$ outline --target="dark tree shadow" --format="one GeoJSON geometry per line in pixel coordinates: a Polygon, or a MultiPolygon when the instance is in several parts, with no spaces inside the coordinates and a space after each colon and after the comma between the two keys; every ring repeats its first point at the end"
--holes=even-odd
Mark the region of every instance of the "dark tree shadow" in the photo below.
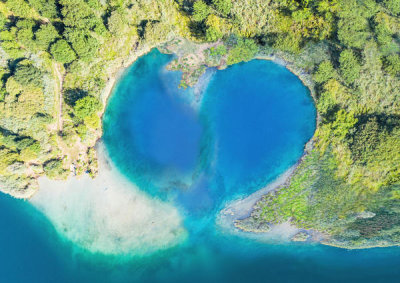
{"type": "Polygon", "coordinates": [[[64,100],[66,104],[73,107],[75,105],[76,101],[88,95],[88,92],[84,90],[80,89],[68,89],[64,91],[64,100]]]}

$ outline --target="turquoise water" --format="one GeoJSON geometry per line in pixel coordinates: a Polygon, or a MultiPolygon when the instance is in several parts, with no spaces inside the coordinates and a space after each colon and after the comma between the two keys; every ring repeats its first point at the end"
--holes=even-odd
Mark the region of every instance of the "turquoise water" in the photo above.
{"type": "Polygon", "coordinates": [[[109,102],[104,119],[104,140],[113,162],[127,177],[150,195],[175,205],[183,216],[188,234],[187,240],[179,246],[147,256],[125,259],[83,253],[57,235],[49,222],[28,203],[0,195],[0,282],[322,282],[398,282],[400,255],[398,248],[392,248],[351,251],[318,245],[267,243],[230,233],[215,224],[217,214],[228,202],[256,191],[293,165],[301,156],[305,142],[312,136],[315,128],[315,109],[306,89],[295,76],[281,66],[265,61],[253,61],[215,72],[203,90],[178,90],[179,72],[166,72],[164,67],[172,57],[153,50],[127,70],[117,85],[109,102]],[[195,97],[203,94],[202,102],[195,104],[195,97]]]}

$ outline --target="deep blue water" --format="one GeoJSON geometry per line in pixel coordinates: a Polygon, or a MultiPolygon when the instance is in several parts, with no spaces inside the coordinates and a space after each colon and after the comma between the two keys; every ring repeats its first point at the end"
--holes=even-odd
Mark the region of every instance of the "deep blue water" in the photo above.
{"type": "Polygon", "coordinates": [[[0,282],[356,282],[399,282],[400,249],[391,248],[351,251],[318,245],[265,243],[228,233],[215,225],[215,216],[226,203],[241,196],[247,195],[265,185],[300,159],[304,145],[314,132],[315,109],[306,89],[297,78],[283,67],[267,61],[252,61],[215,72],[204,91],[201,105],[193,105],[194,90],[177,90],[179,72],[166,72],[164,67],[172,57],[153,50],[127,70],[118,83],[109,102],[104,119],[104,140],[113,161],[123,173],[141,188],[153,196],[172,203],[178,207],[184,218],[189,237],[182,245],[153,255],[121,262],[119,258],[85,254],[75,249],[73,245],[59,237],[45,218],[26,202],[13,199],[4,195],[0,195],[0,282]]]}

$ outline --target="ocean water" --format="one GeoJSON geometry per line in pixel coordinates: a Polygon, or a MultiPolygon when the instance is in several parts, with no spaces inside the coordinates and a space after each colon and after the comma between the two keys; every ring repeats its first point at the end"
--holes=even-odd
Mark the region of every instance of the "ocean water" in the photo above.
{"type": "Polygon", "coordinates": [[[296,77],[283,67],[272,62],[256,60],[231,67],[225,70],[210,72],[201,88],[182,90],[177,88],[180,72],[167,72],[164,67],[172,58],[155,50],[141,58],[128,68],[117,84],[109,101],[104,118],[104,143],[113,163],[123,175],[150,197],[176,207],[183,219],[188,236],[176,246],[147,255],[109,256],[84,252],[55,230],[49,220],[28,202],[14,199],[5,195],[0,197],[0,282],[397,282],[400,274],[400,248],[382,248],[352,251],[314,244],[288,243],[270,240],[228,230],[215,223],[219,212],[229,202],[248,195],[266,185],[294,164],[301,157],[304,145],[311,137],[315,129],[315,109],[307,90],[296,77]]]}

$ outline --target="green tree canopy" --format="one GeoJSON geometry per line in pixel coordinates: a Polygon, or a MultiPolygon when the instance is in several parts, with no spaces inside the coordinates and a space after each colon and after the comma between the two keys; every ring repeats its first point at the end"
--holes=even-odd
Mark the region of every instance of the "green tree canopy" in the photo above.
{"type": "Polygon", "coordinates": [[[399,76],[400,74],[400,56],[397,54],[394,54],[387,56],[384,61],[384,68],[386,72],[393,76],[399,76]]]}
{"type": "Polygon", "coordinates": [[[329,61],[323,61],[319,66],[317,71],[314,75],[314,80],[319,83],[322,83],[327,81],[335,76],[335,71],[331,62],[329,61]]]}
{"type": "Polygon", "coordinates": [[[390,45],[392,42],[392,33],[384,23],[380,22],[375,25],[375,31],[377,42],[378,42],[380,46],[384,47],[390,45]]]}
{"type": "Polygon", "coordinates": [[[58,15],[56,4],[54,0],[29,0],[29,4],[42,16],[50,19],[57,18],[57,13],[58,15]]]}
{"type": "Polygon", "coordinates": [[[63,175],[66,171],[63,167],[63,163],[61,160],[55,159],[53,159],[46,162],[43,167],[45,173],[48,178],[52,179],[56,179],[63,175]]]}
{"type": "Polygon", "coordinates": [[[366,43],[367,39],[369,35],[368,26],[368,22],[366,19],[359,16],[353,17],[348,17],[340,19],[338,23],[338,39],[345,45],[349,47],[359,48],[361,49],[366,43]]]}
{"type": "Polygon", "coordinates": [[[392,13],[395,15],[399,15],[400,13],[400,1],[396,0],[385,0],[383,3],[386,8],[392,13]]]}
{"type": "Polygon", "coordinates": [[[74,29],[95,31],[97,33],[104,36],[107,31],[102,21],[101,17],[97,17],[94,12],[86,2],[82,0],[61,0],[60,2],[63,7],[62,12],[63,18],[64,16],[63,22],[67,27],[71,27],[74,29]]]}
{"type": "Polygon", "coordinates": [[[0,30],[3,30],[5,28],[8,21],[6,16],[1,13],[0,14],[0,30]]]}
{"type": "Polygon", "coordinates": [[[67,41],[61,39],[51,45],[50,51],[56,61],[57,61],[64,64],[69,63],[76,59],[76,55],[75,53],[67,42],[67,41]]]}
{"type": "Polygon", "coordinates": [[[91,59],[95,54],[99,46],[98,41],[87,32],[84,30],[73,28],[66,28],[64,35],[67,40],[71,43],[73,48],[77,54],[80,59],[87,61],[91,59]]]}
{"type": "Polygon", "coordinates": [[[21,84],[21,85],[26,86],[32,85],[37,87],[41,87],[43,86],[42,75],[41,71],[38,68],[31,64],[24,61],[21,62],[24,62],[17,65],[14,75],[15,82],[16,81],[21,84]]]}
{"type": "Polygon", "coordinates": [[[258,51],[258,47],[254,40],[250,39],[245,39],[239,38],[235,47],[230,50],[228,56],[227,60],[227,64],[230,65],[238,63],[244,61],[248,61],[254,58],[254,57],[258,51]]]}
{"type": "Polygon", "coordinates": [[[92,96],[86,96],[76,101],[74,108],[74,112],[77,117],[81,119],[83,119],[90,116],[95,113],[101,110],[102,105],[100,101],[96,98],[92,96]]]}
{"type": "Polygon", "coordinates": [[[346,83],[350,84],[352,83],[359,77],[360,73],[361,67],[357,59],[352,50],[348,49],[345,50],[340,53],[339,63],[340,61],[340,68],[342,76],[346,82],[346,83]]]}
{"type": "Polygon", "coordinates": [[[57,31],[53,25],[49,23],[50,24],[45,24],[40,26],[40,27],[35,33],[35,42],[37,47],[41,50],[46,50],[48,49],[50,44],[60,37],[57,31]]]}
{"type": "Polygon", "coordinates": [[[56,39],[60,37],[57,31],[53,25],[51,24],[47,24],[45,25],[41,25],[39,29],[35,32],[35,42],[37,47],[41,50],[46,50],[49,48],[50,44],[54,42],[56,39]]]}
{"type": "Polygon", "coordinates": [[[211,9],[210,8],[203,0],[198,0],[200,1],[196,1],[193,6],[193,14],[192,19],[196,21],[202,21],[207,18],[207,16],[211,13],[211,9]]]}
{"type": "Polygon", "coordinates": [[[7,7],[15,14],[13,15],[26,18],[28,17],[32,14],[32,10],[28,3],[23,0],[8,0],[6,3],[7,7]]]}
{"type": "Polygon", "coordinates": [[[216,10],[223,16],[227,16],[231,11],[233,5],[231,0],[213,0],[213,4],[216,10]]]}
{"type": "Polygon", "coordinates": [[[16,25],[18,29],[17,34],[17,38],[20,44],[22,44],[25,48],[29,49],[33,49],[35,44],[33,37],[34,35],[32,30],[35,25],[34,21],[30,19],[23,19],[17,21],[16,25]]]}

